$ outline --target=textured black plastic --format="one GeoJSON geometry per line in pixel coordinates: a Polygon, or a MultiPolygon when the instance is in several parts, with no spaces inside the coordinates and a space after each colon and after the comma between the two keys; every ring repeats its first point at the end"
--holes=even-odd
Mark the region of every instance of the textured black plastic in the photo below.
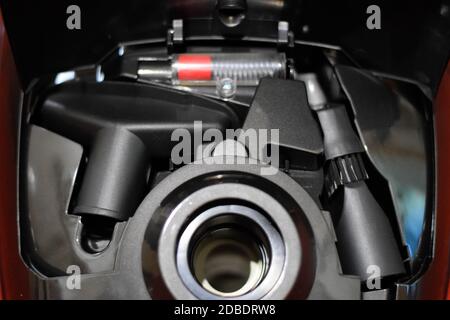
{"type": "Polygon", "coordinates": [[[313,115],[308,103],[305,85],[303,82],[297,81],[265,78],[261,80],[255,96],[252,102],[250,110],[243,126],[243,130],[252,129],[265,129],[270,130],[275,129],[279,129],[279,141],[270,140],[269,144],[278,144],[280,151],[289,161],[291,167],[310,170],[318,169],[323,151],[323,143],[319,127],[313,115]]]}

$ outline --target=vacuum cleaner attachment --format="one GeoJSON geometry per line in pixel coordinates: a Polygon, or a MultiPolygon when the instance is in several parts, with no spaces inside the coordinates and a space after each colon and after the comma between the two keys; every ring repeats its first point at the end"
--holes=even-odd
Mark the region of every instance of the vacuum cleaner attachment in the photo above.
{"type": "Polygon", "coordinates": [[[364,151],[362,144],[353,130],[346,110],[344,105],[328,105],[317,112],[324,136],[325,155],[327,162],[326,182],[327,195],[337,236],[337,246],[343,271],[346,274],[358,275],[362,281],[367,280],[372,274],[373,267],[377,267],[380,272],[380,279],[390,276],[398,276],[404,274],[405,270],[398,246],[388,218],[370,191],[365,181],[368,177],[361,155],[364,151]]]}
{"type": "Polygon", "coordinates": [[[205,128],[218,128],[222,130],[236,125],[236,115],[226,106],[220,103],[170,90],[148,86],[122,83],[109,83],[105,84],[91,83],[72,83],[63,85],[64,90],[56,92],[49,97],[35,116],[34,120],[44,127],[81,144],[88,159],[87,167],[82,180],[79,194],[73,213],[79,215],[89,214],[111,218],[120,221],[127,220],[137,208],[145,193],[150,159],[169,157],[171,150],[171,133],[178,128],[185,128],[193,132],[193,121],[201,120],[205,128]],[[136,99],[137,94],[141,99],[136,99]]]}
{"type": "Polygon", "coordinates": [[[98,132],[89,157],[80,192],[73,213],[81,215],[88,214],[105,216],[120,221],[128,219],[134,212],[137,204],[144,195],[147,180],[149,165],[149,158],[147,150],[144,144],[136,135],[125,129],[118,127],[107,127],[98,132]]]}

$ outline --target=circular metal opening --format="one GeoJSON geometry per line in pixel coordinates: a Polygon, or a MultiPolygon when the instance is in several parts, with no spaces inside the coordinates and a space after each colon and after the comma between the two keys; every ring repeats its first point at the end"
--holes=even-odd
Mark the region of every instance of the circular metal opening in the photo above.
{"type": "Polygon", "coordinates": [[[194,238],[200,238],[193,245],[191,256],[191,270],[200,285],[209,292],[221,297],[234,297],[246,294],[257,286],[265,276],[270,262],[269,258],[270,250],[267,246],[267,239],[254,223],[248,219],[230,214],[226,214],[212,219],[207,223],[214,226],[206,230],[198,230],[194,238]]]}
{"type": "MultiPolygon", "coordinates": [[[[315,273],[319,270],[316,264],[318,251],[329,247],[327,242],[319,238],[318,247],[314,243],[316,234],[312,230],[311,224],[326,231],[326,225],[317,206],[307,192],[281,171],[272,176],[260,177],[261,166],[252,164],[240,166],[230,165],[194,165],[182,167],[166,179],[146,197],[137,213],[140,222],[133,225],[138,230],[145,229],[145,238],[139,256],[146,287],[150,296],[155,299],[175,299],[242,300],[304,298],[308,296],[316,277],[315,273]],[[193,271],[193,254],[202,237],[194,239],[193,234],[206,235],[196,231],[207,222],[223,214],[245,216],[262,231],[264,236],[255,235],[254,239],[267,238],[268,245],[263,246],[267,252],[267,269],[261,281],[248,293],[234,297],[214,294],[202,285],[193,271]]],[[[136,245],[134,234],[127,233],[127,252],[133,253],[136,245]]],[[[136,258],[130,255],[122,256],[121,264],[130,265],[129,261],[123,257],[136,258]]],[[[220,229],[216,227],[202,229],[208,231],[220,229]]],[[[320,270],[334,270],[321,266],[320,270]]],[[[221,288],[215,285],[221,291],[233,291],[221,288]]]]}
{"type": "Polygon", "coordinates": [[[280,275],[284,262],[284,246],[280,234],[265,217],[263,214],[249,207],[240,205],[224,205],[211,208],[201,213],[189,223],[181,235],[177,251],[177,264],[179,274],[189,289],[199,298],[214,299],[232,299],[239,298],[258,299],[272,288],[280,275]]]}

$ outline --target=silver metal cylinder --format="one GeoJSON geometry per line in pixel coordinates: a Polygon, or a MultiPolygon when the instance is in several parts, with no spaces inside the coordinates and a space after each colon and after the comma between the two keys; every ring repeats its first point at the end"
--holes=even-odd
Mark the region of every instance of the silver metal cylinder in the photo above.
{"type": "Polygon", "coordinates": [[[256,85],[260,79],[265,77],[278,78],[285,78],[286,72],[286,63],[284,54],[274,53],[275,54],[257,53],[246,53],[242,54],[218,54],[213,56],[212,63],[213,79],[218,80],[228,78],[235,80],[240,84],[247,83],[250,85],[256,85]]]}
{"type": "Polygon", "coordinates": [[[139,65],[138,75],[147,80],[167,82],[173,85],[199,86],[218,86],[219,82],[225,79],[229,79],[239,86],[257,86],[260,79],[265,77],[280,78],[286,78],[286,56],[282,53],[198,53],[194,54],[179,54],[173,55],[172,59],[164,61],[141,61],[139,65]]]}

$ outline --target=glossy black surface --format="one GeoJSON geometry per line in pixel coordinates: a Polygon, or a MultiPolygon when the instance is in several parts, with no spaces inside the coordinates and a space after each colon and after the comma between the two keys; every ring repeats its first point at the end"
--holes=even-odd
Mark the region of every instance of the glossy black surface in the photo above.
{"type": "MultiPolygon", "coordinates": [[[[256,36],[274,40],[278,35],[275,22],[282,20],[288,21],[297,39],[331,44],[343,47],[362,65],[368,68],[415,79],[425,83],[435,90],[447,61],[450,48],[450,0],[395,1],[383,0],[340,1],[328,0],[287,0],[273,1],[247,0],[247,19],[251,24],[242,27],[247,37],[256,36]],[[367,7],[374,4],[379,5],[382,13],[382,29],[373,31],[366,28],[367,7]]],[[[186,25],[187,36],[211,39],[229,32],[232,28],[222,28],[210,20],[216,16],[214,0],[183,1],[179,0],[159,1],[132,0],[127,2],[97,1],[44,1],[22,0],[11,1],[1,0],[1,6],[11,44],[23,83],[27,86],[32,79],[40,75],[57,72],[78,66],[95,63],[120,43],[141,40],[165,39],[167,30],[172,24],[172,19],[194,19],[186,25]],[[73,3],[79,5],[82,11],[82,30],[71,31],[66,28],[66,8],[73,3]]]]}

